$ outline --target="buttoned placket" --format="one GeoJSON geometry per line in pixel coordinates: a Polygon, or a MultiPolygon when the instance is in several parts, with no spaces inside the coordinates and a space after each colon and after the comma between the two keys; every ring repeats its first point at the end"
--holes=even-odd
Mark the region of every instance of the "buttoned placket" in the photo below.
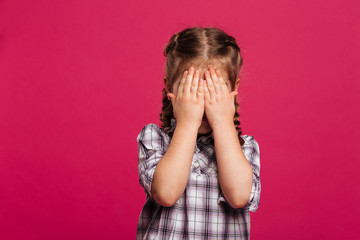
{"type": "Polygon", "coordinates": [[[198,158],[199,160],[199,154],[200,150],[197,145],[198,144],[196,144],[194,152],[193,163],[193,165],[192,163],[194,169],[197,170],[199,168],[200,164],[198,158]]]}

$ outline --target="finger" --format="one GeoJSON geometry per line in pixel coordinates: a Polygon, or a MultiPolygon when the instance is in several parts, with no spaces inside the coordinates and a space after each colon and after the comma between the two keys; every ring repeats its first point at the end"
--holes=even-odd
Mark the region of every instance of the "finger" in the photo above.
{"type": "Polygon", "coordinates": [[[225,95],[229,91],[225,81],[221,72],[219,69],[216,69],[215,71],[218,77],[221,88],[224,94],[225,92],[225,95]]]}
{"type": "Polygon", "coordinates": [[[197,93],[199,82],[199,71],[197,68],[195,71],[194,77],[192,81],[190,92],[190,94],[195,96],[195,98],[197,93]]]}
{"type": "Polygon", "coordinates": [[[182,78],[180,81],[180,82],[178,89],[177,94],[180,98],[182,96],[183,90],[185,83],[186,77],[188,73],[187,69],[186,71],[184,71],[182,78]]]}
{"type": "Polygon", "coordinates": [[[216,93],[219,94],[223,94],[223,91],[221,87],[220,82],[214,68],[211,66],[209,67],[211,78],[212,78],[215,90],[216,93]]]}
{"type": "Polygon", "coordinates": [[[207,85],[207,81],[204,80],[204,84],[203,85],[204,89],[205,101],[209,101],[211,98],[209,90],[207,85]]]}
{"type": "Polygon", "coordinates": [[[192,82],[194,72],[194,68],[192,67],[190,67],[189,70],[189,72],[187,76],[186,77],[185,86],[184,84],[183,93],[184,94],[190,95],[190,90],[192,82]]]}
{"type": "Polygon", "coordinates": [[[204,99],[204,80],[202,79],[198,80],[200,81],[199,84],[197,92],[197,98],[202,102],[204,99]]]}
{"type": "Polygon", "coordinates": [[[206,81],[207,85],[206,83],[208,91],[211,98],[214,98],[216,94],[216,91],[212,80],[210,75],[209,71],[206,70],[205,73],[206,81]]]}

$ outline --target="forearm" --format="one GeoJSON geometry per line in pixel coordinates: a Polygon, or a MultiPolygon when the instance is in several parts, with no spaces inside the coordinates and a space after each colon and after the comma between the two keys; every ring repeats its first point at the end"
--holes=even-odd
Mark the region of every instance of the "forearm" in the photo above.
{"type": "Polygon", "coordinates": [[[213,129],[214,133],[214,142],[218,168],[219,180],[222,191],[225,197],[232,207],[237,208],[244,206],[250,198],[252,185],[252,176],[253,174],[251,166],[242,150],[236,129],[232,122],[224,122],[213,129]]]}
{"type": "Polygon", "coordinates": [[[171,206],[180,198],[184,191],[187,184],[194,152],[196,142],[196,138],[198,130],[194,126],[178,124],[173,135],[170,145],[166,152],[155,168],[151,190],[154,199],[160,204],[166,206],[171,206]]]}

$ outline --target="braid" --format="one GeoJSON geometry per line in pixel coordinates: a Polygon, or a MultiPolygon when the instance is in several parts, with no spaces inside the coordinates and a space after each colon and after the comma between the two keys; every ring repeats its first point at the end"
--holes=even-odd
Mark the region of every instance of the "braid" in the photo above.
{"type": "MultiPolygon", "coordinates": [[[[235,38],[229,35],[228,35],[226,40],[225,41],[225,46],[228,46],[234,49],[235,54],[233,60],[233,64],[237,65],[241,67],[243,63],[243,60],[239,53],[240,53],[240,49],[237,43],[236,42],[235,38]]],[[[239,103],[236,101],[236,97],[238,96],[235,96],[234,102],[236,108],[234,118],[234,123],[238,132],[238,135],[241,146],[243,146],[245,142],[243,138],[241,137],[242,133],[241,127],[240,126],[240,122],[239,120],[240,116],[238,112],[239,107],[239,103]]]]}
{"type": "Polygon", "coordinates": [[[177,40],[179,36],[179,34],[174,34],[170,39],[170,40],[166,46],[165,47],[163,51],[163,54],[166,58],[170,52],[171,54],[173,50],[176,49],[177,44],[177,40]]]}
{"type": "Polygon", "coordinates": [[[160,121],[162,122],[161,127],[165,129],[164,130],[171,138],[173,134],[173,132],[170,132],[171,126],[171,120],[173,116],[173,110],[171,101],[167,98],[167,95],[166,88],[163,88],[162,93],[163,97],[162,102],[163,106],[162,107],[162,111],[160,114],[160,121]]]}
{"type": "Polygon", "coordinates": [[[238,135],[241,146],[243,146],[245,142],[243,138],[241,137],[242,133],[242,130],[241,130],[239,118],[240,116],[238,112],[239,106],[238,102],[236,100],[236,95],[234,100],[235,102],[235,109],[234,122],[236,129],[238,133],[238,135]]]}
{"type": "MultiPolygon", "coordinates": [[[[162,122],[161,127],[164,128],[165,133],[169,135],[172,139],[173,132],[169,131],[171,130],[171,120],[173,117],[173,109],[171,101],[168,99],[167,94],[166,86],[164,87],[162,91],[162,97],[163,95],[162,101],[162,105],[163,105],[161,109],[162,111],[160,114],[160,121],[162,122]]],[[[174,34],[170,39],[168,43],[165,47],[163,51],[163,55],[169,59],[173,59],[172,55],[177,46],[177,40],[179,36],[179,32],[178,34],[174,34]]]]}
{"type": "Polygon", "coordinates": [[[231,37],[233,36],[228,36],[225,42],[226,47],[227,46],[230,46],[234,48],[237,51],[235,52],[240,52],[240,49],[237,43],[236,42],[235,38],[231,37]]]}

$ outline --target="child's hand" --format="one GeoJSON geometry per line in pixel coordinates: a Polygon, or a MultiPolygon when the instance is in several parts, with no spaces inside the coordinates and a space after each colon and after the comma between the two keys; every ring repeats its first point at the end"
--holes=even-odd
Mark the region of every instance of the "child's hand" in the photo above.
{"type": "Polygon", "coordinates": [[[189,71],[185,71],[181,80],[177,91],[177,95],[170,93],[167,94],[171,101],[173,106],[173,111],[178,124],[195,125],[198,129],[202,122],[204,111],[204,81],[199,79],[200,74],[198,69],[195,70],[193,67],[189,67],[189,71]]]}
{"type": "Polygon", "coordinates": [[[213,67],[209,67],[209,71],[205,71],[205,75],[206,83],[204,84],[205,96],[205,106],[204,106],[207,119],[211,128],[214,129],[214,127],[225,123],[233,123],[233,120],[236,108],[235,109],[234,99],[238,92],[233,90],[230,94],[224,79],[219,69],[215,70],[213,67]]]}

